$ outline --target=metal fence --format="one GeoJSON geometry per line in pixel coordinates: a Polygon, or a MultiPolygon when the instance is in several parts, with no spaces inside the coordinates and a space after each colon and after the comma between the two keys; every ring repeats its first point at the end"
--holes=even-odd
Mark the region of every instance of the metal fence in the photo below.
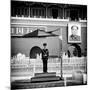
{"type": "MultiPolygon", "coordinates": [[[[43,64],[41,59],[40,58],[34,59],[29,59],[29,57],[21,58],[13,57],[15,58],[11,58],[11,77],[16,77],[14,78],[19,77],[26,77],[30,76],[28,77],[33,77],[34,75],[34,73],[42,73],[43,71],[43,64]]],[[[67,58],[69,57],[65,58],[63,56],[62,61],[63,61],[62,63],[62,67],[63,75],[68,74],[72,74],[74,72],[79,71],[83,73],[86,73],[87,69],[87,58],[85,57],[77,57],[67,58]]],[[[56,75],[60,76],[61,72],[60,74],[61,66],[61,59],[59,58],[49,58],[48,61],[48,72],[56,72],[56,75]]]]}

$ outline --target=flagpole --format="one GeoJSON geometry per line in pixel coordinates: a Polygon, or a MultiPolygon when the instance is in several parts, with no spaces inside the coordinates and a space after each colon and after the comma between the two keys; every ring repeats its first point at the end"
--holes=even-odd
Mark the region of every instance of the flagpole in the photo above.
{"type": "Polygon", "coordinates": [[[61,29],[61,35],[59,36],[59,46],[61,50],[61,54],[60,54],[60,50],[59,50],[59,59],[61,59],[61,63],[60,62],[61,70],[60,70],[60,73],[61,73],[61,79],[63,79],[63,72],[62,72],[62,29],[61,29]],[[61,43],[60,40],[61,40],[61,43]],[[61,47],[60,47],[61,46],[61,47]]]}
{"type": "Polygon", "coordinates": [[[61,79],[63,79],[63,75],[62,68],[62,39],[61,42],[61,57],[60,55],[61,59],[61,79]]]}

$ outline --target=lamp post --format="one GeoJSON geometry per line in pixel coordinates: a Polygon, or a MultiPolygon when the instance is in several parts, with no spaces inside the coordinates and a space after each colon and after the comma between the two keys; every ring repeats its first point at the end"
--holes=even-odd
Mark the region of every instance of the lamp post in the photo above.
{"type": "Polygon", "coordinates": [[[61,81],[63,79],[63,75],[62,68],[62,29],[61,31],[61,35],[59,35],[59,61],[61,58],[61,64],[60,62],[61,68],[60,72],[61,74],[61,81]],[[61,54],[60,52],[61,49],[61,54]],[[61,43],[60,41],[61,39],[61,43]],[[61,46],[61,47],[60,48],[60,46],[61,46]]]}

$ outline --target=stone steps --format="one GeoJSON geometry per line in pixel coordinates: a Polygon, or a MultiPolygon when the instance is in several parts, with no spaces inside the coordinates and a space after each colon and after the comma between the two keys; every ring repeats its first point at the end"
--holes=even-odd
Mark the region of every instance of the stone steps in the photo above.
{"type": "Polygon", "coordinates": [[[56,72],[51,72],[47,73],[35,73],[35,77],[45,77],[56,76],[56,72]]]}
{"type": "Polygon", "coordinates": [[[44,82],[55,81],[59,81],[60,79],[60,77],[58,76],[54,77],[48,77],[36,78],[31,78],[31,82],[44,82]]]}
{"type": "Polygon", "coordinates": [[[52,81],[59,81],[60,79],[60,77],[55,75],[57,74],[54,72],[50,72],[48,73],[35,73],[35,77],[33,77],[31,78],[31,82],[44,82],[49,81],[47,82],[52,81]]]}

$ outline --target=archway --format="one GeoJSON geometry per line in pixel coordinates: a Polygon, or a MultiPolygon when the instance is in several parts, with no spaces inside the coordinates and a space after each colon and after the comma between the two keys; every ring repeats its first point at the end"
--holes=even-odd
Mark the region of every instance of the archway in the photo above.
{"type": "Polygon", "coordinates": [[[81,47],[77,44],[73,44],[69,46],[68,51],[68,56],[71,57],[75,56],[80,57],[81,57],[81,47]]]}
{"type": "Polygon", "coordinates": [[[36,59],[37,57],[37,53],[39,56],[41,52],[41,48],[37,46],[33,46],[35,47],[32,47],[30,51],[30,56],[29,54],[30,58],[32,58],[36,59]]]}

